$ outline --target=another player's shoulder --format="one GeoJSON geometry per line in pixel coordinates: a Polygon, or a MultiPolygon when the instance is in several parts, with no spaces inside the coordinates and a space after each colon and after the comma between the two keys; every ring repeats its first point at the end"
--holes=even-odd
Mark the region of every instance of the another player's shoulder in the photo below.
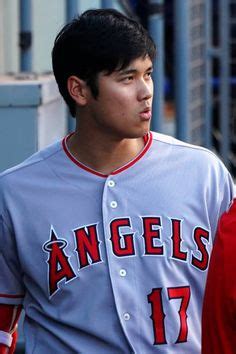
{"type": "Polygon", "coordinates": [[[4,171],[0,175],[0,187],[6,185],[10,183],[16,183],[23,178],[23,179],[27,178],[31,178],[39,173],[39,171],[43,171],[46,167],[45,161],[49,159],[54,155],[62,150],[61,143],[58,141],[37,152],[31,156],[21,163],[4,171]]]}
{"type": "Polygon", "coordinates": [[[236,228],[236,199],[234,199],[228,210],[223,214],[221,219],[220,221],[219,228],[220,232],[232,234],[234,234],[234,240],[236,240],[236,234],[235,236],[236,228]]]}
{"type": "Polygon", "coordinates": [[[234,217],[236,222],[236,197],[232,202],[229,209],[226,213],[227,214],[234,217]]]}

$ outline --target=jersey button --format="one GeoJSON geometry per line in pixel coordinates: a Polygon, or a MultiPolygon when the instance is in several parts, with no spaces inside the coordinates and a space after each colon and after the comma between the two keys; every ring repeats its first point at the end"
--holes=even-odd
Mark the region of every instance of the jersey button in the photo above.
{"type": "Polygon", "coordinates": [[[130,314],[128,313],[124,313],[124,315],[123,316],[125,321],[131,320],[130,319],[130,314]]]}
{"type": "Polygon", "coordinates": [[[121,277],[125,277],[127,273],[125,269],[121,269],[119,272],[119,273],[121,277]]]}
{"type": "Polygon", "coordinates": [[[115,182],[113,180],[109,180],[108,182],[108,186],[112,188],[113,187],[115,186],[115,182]]]}
{"type": "Polygon", "coordinates": [[[110,204],[111,208],[117,208],[117,202],[116,201],[112,201],[110,204]]]}

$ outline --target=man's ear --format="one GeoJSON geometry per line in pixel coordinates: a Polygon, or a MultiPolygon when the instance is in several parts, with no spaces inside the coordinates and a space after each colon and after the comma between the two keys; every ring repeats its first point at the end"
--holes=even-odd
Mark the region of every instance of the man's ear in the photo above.
{"type": "Polygon", "coordinates": [[[74,76],[70,76],[67,81],[67,88],[70,95],[77,104],[79,106],[85,106],[87,102],[89,89],[85,81],[73,75],[74,76]]]}

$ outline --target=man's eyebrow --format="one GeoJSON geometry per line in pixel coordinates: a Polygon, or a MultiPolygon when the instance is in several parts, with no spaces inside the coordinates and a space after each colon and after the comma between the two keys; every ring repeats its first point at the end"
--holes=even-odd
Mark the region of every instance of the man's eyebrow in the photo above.
{"type": "Polygon", "coordinates": [[[117,70],[117,74],[119,75],[123,75],[132,74],[137,72],[137,70],[132,68],[129,68],[125,69],[117,70]]]}
{"type": "MultiPolygon", "coordinates": [[[[128,68],[126,69],[119,70],[116,72],[120,75],[124,75],[137,73],[138,71],[137,69],[133,68],[128,68]]],[[[152,65],[146,69],[145,72],[147,72],[153,70],[153,66],[152,65]]]]}

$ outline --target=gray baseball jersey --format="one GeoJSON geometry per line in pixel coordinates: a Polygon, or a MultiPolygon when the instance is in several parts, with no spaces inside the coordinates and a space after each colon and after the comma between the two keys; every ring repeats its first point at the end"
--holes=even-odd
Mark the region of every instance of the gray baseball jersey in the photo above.
{"type": "Polygon", "coordinates": [[[20,165],[3,173],[0,179],[1,190],[0,201],[0,302],[10,304],[23,303],[25,310],[26,354],[56,353],[109,354],[134,353],[141,354],[156,353],[169,354],[200,354],[202,299],[211,248],[219,216],[227,208],[232,197],[233,184],[228,172],[216,156],[205,149],[189,145],[170,137],[151,132],[146,138],[146,144],[142,152],[135,159],[107,176],[92,170],[74,159],[66,147],[66,140],[57,143],[36,154],[20,165]]]}

